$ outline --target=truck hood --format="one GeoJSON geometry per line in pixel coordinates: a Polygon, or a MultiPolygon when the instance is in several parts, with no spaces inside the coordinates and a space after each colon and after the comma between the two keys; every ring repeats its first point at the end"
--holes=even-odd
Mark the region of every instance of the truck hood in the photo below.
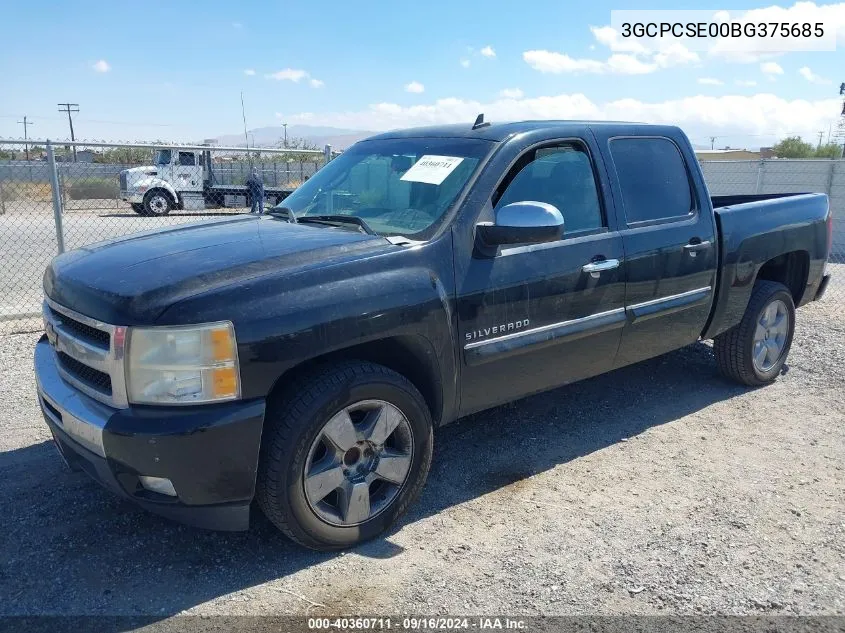
{"type": "Polygon", "coordinates": [[[103,322],[121,325],[153,324],[165,309],[184,299],[253,278],[269,275],[290,275],[310,268],[335,264],[398,248],[383,238],[335,228],[291,224],[276,218],[239,216],[139,233],[83,247],[54,258],[44,274],[44,289],[47,296],[60,304],[103,322]]]}
{"type": "Polygon", "coordinates": [[[128,168],[121,171],[125,172],[130,175],[143,174],[155,174],[157,170],[157,167],[153,165],[149,165],[147,166],[141,166],[128,168]]]}

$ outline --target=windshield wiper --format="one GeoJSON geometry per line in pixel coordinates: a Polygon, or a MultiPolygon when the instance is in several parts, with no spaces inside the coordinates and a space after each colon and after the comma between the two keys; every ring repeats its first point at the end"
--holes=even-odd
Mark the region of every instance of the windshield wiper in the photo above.
{"type": "Polygon", "coordinates": [[[271,216],[280,218],[285,219],[290,223],[298,223],[297,218],[292,209],[285,207],[274,207],[266,213],[271,216]]]}
{"type": "Polygon", "coordinates": [[[297,220],[298,223],[306,223],[311,222],[323,224],[343,223],[356,225],[364,230],[368,235],[379,235],[363,219],[356,216],[335,214],[322,215],[300,216],[297,220]]]}

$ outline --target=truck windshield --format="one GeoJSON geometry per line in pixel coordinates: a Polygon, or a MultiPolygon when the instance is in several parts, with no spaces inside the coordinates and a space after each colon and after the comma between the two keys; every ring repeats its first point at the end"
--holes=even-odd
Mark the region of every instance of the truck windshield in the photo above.
{"type": "Polygon", "coordinates": [[[172,155],[171,150],[167,149],[157,151],[155,158],[155,164],[157,165],[170,164],[172,155]]]}
{"type": "Polygon", "coordinates": [[[297,218],[312,216],[351,215],[361,219],[378,234],[386,236],[401,236],[417,240],[427,239],[434,233],[445,214],[464,188],[483,157],[491,151],[495,143],[480,139],[440,138],[407,138],[362,141],[344,152],[299,187],[277,206],[291,210],[297,218]]]}

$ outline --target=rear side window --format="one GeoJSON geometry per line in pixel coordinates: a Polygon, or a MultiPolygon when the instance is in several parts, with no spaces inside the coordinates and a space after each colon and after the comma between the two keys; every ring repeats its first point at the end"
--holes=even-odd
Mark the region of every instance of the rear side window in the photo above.
{"type": "Polygon", "coordinates": [[[178,152],[178,162],[180,166],[196,166],[195,156],[193,152],[178,152]]]}
{"type": "Polygon", "coordinates": [[[628,224],[688,216],[694,210],[688,175],[683,158],[677,146],[671,140],[664,138],[621,138],[610,140],[610,150],[620,185],[625,213],[628,224]]]}

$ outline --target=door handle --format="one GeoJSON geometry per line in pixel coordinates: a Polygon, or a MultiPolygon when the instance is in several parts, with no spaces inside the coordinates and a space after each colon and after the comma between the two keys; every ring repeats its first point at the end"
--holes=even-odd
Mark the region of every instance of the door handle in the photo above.
{"type": "Polygon", "coordinates": [[[586,264],[582,267],[582,271],[586,273],[590,273],[592,277],[597,278],[599,277],[601,272],[618,268],[620,263],[618,259],[604,259],[586,264]]]}
{"type": "Polygon", "coordinates": [[[708,249],[711,247],[711,243],[708,239],[708,241],[704,241],[692,242],[687,244],[682,247],[687,252],[693,254],[699,251],[708,249]]]}

